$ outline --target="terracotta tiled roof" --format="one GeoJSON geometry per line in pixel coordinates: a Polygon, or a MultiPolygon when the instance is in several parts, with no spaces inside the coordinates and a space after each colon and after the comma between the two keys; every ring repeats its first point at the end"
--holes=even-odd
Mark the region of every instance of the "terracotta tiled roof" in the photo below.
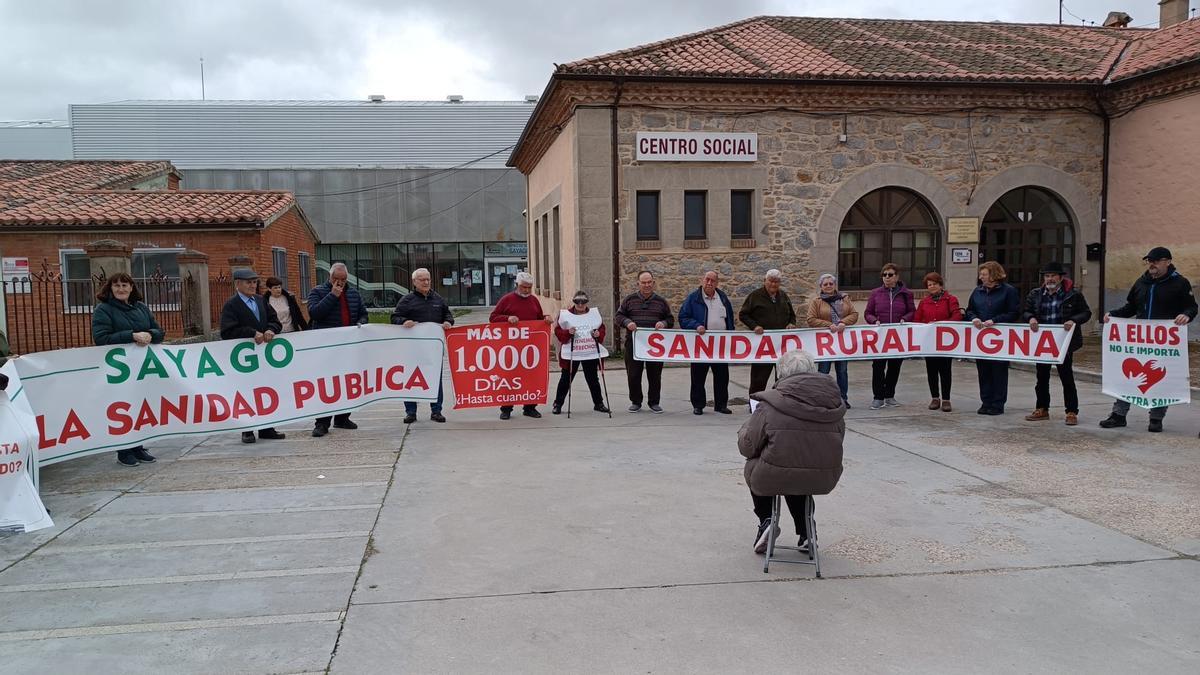
{"type": "Polygon", "coordinates": [[[204,225],[239,223],[266,223],[296,204],[293,195],[287,192],[227,191],[128,191],[80,191],[55,194],[8,205],[0,198],[0,226],[93,226],[204,225]]]}
{"type": "Polygon", "coordinates": [[[1192,19],[1167,28],[1141,34],[1132,41],[1111,76],[1112,81],[1123,80],[1153,71],[1191,61],[1200,61],[1200,20],[1192,19]]]}
{"type": "Polygon", "coordinates": [[[857,80],[992,82],[1100,83],[1105,80],[1129,40],[1154,34],[1150,31],[1067,26],[1062,25],[785,17],[757,17],[705,31],[559,66],[557,73],[637,76],[857,80]]]}
{"type": "Polygon", "coordinates": [[[0,194],[47,194],[72,190],[105,189],[115,189],[132,185],[145,180],[173,172],[174,168],[169,161],[49,161],[0,160],[0,194]]]}

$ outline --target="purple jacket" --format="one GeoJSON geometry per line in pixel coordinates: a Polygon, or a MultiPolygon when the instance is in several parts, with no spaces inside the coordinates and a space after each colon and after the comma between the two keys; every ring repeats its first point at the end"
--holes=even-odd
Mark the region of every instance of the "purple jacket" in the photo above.
{"type": "Polygon", "coordinates": [[[911,291],[901,282],[897,282],[897,286],[890,290],[885,286],[878,287],[871,292],[864,313],[865,319],[868,324],[910,322],[914,319],[915,307],[914,299],[911,291]]]}

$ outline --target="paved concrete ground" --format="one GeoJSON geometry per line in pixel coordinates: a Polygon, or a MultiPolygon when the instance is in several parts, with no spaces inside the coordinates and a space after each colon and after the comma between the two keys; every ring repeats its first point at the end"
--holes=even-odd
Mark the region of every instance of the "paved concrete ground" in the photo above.
{"type": "MultiPolygon", "coordinates": [[[[56,529],[0,540],[0,660],[6,672],[336,672],[741,672],[767,669],[854,672],[1198,672],[1200,663],[1200,411],[1171,409],[1165,434],[1145,433],[1145,412],[1132,414],[1128,430],[1096,429],[1109,406],[1096,385],[1083,385],[1082,425],[1021,420],[1032,400],[1032,376],[1013,372],[1008,416],[978,417],[973,367],[957,366],[955,413],[928,412],[922,363],[905,364],[898,409],[867,411],[869,367],[854,364],[844,476],[836,492],[817,501],[825,580],[812,580],[811,568],[778,564],[766,575],[751,548],[755,525],[733,440],[746,414],[693,416],[686,401],[687,369],[667,369],[665,415],[625,413],[624,372],[609,373],[614,419],[590,411],[582,382],[576,382],[576,415],[499,421],[492,410],[449,411],[450,424],[401,426],[399,405],[378,405],[354,414],[362,429],[312,440],[305,425],[288,427],[286,441],[241,445],[236,434],[155,445],[159,463],[127,470],[108,455],[55,465],[42,474],[56,529]]],[[[744,396],[749,370],[737,368],[733,396],[744,396]]]]}

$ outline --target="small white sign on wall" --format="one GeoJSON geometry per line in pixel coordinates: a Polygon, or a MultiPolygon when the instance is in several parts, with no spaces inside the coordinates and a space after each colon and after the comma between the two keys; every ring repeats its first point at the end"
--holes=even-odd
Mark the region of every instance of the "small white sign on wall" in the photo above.
{"type": "Polygon", "coordinates": [[[659,132],[637,132],[636,137],[636,159],[640,161],[701,161],[724,162],[753,162],[757,160],[757,133],[659,132]]]}

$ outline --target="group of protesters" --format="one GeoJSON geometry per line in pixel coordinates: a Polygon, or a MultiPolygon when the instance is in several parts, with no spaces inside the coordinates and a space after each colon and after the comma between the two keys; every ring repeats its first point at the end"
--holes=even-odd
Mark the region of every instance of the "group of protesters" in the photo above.
{"type": "MultiPolygon", "coordinates": [[[[1033,330],[1052,327],[1069,331],[1091,319],[1092,311],[1059,262],[1050,262],[1041,269],[1041,283],[1022,300],[1000,264],[987,261],[978,267],[978,281],[965,306],[945,288],[943,276],[933,271],[922,278],[927,294],[917,303],[898,266],[889,262],[880,269],[880,285],[871,291],[861,312],[832,273],[820,274],[815,295],[799,315],[784,288],[780,270],[767,271],[762,286],[747,295],[736,315],[737,322],[756,333],[798,327],[842,332],[848,326],[969,320],[977,328],[1024,321],[1033,330]]],[[[279,278],[269,276],[263,285],[252,269],[237,269],[233,275],[236,293],[225,302],[220,317],[221,339],[251,339],[260,344],[292,331],[332,328],[368,323],[368,312],[343,263],[332,264],[327,281],[307,292],[305,311],[279,278]]],[[[637,277],[637,290],[625,297],[615,312],[616,325],[627,331],[624,347],[630,414],[647,407],[652,413],[662,413],[662,362],[636,360],[632,336],[638,330],[675,328],[676,318],[668,301],[657,293],[654,273],[643,270],[637,277]]],[[[1184,326],[1198,315],[1190,283],[1175,269],[1169,249],[1155,246],[1144,258],[1148,269],[1133,285],[1124,304],[1103,316],[1168,320],[1184,326]]],[[[101,287],[93,317],[93,339],[96,345],[161,343],[165,335],[129,274],[117,272],[101,287]]],[[[735,330],[735,312],[717,271],[709,269],[679,307],[678,327],[698,332],[735,330]]],[[[390,321],[408,328],[420,322],[452,327],[455,318],[447,301],[432,290],[430,271],[423,268],[412,271],[412,291],[400,298],[390,321]]],[[[543,321],[554,326],[557,339],[563,346],[574,342],[577,328],[562,325],[546,312],[533,292],[534,277],[523,271],[516,276],[516,288],[499,300],[489,318],[492,323],[543,321]]],[[[707,379],[712,374],[712,410],[730,415],[728,363],[691,363],[689,400],[694,415],[703,415],[708,406],[707,379]]],[[[595,411],[611,414],[601,390],[602,359],[578,360],[564,358],[551,412],[559,414],[577,371],[583,370],[595,411]]],[[[1004,415],[1008,394],[1008,361],[977,359],[981,415],[1004,415]]],[[[871,410],[899,406],[896,389],[904,358],[873,360],[871,410]]],[[[931,411],[951,412],[952,357],[925,357],[931,411]]],[[[1056,366],[1063,389],[1066,425],[1078,424],[1079,404],[1072,366],[1072,354],[1082,346],[1082,335],[1074,330],[1064,360],[1056,366]]],[[[1025,420],[1049,420],[1051,364],[1036,364],[1035,407],[1025,420]]],[[[847,362],[825,361],[815,365],[818,374],[832,375],[844,409],[850,409],[847,362]]],[[[348,412],[316,419],[311,436],[323,437],[332,429],[357,429],[348,412]]],[[[767,390],[772,377],[779,377],[775,364],[753,364],[750,369],[750,395],[767,390]]],[[[143,446],[118,451],[118,460],[127,467],[156,460],[143,446]]],[[[1125,427],[1129,404],[1118,400],[1101,428],[1125,427]]],[[[271,427],[241,433],[244,443],[285,438],[285,434],[271,427]]],[[[442,383],[439,375],[437,400],[430,404],[430,421],[444,424],[442,383]]],[[[569,313],[585,316],[590,310],[587,292],[574,293],[569,313]]],[[[1148,431],[1161,431],[1166,407],[1150,410],[1148,431]]],[[[405,402],[405,425],[417,421],[417,403],[405,402]]],[[[602,322],[589,332],[598,345],[607,333],[602,322]]],[[[541,418],[536,405],[526,404],[521,411],[525,417],[541,418]]],[[[500,419],[511,419],[513,405],[500,408],[500,419]]]]}
{"type": "MultiPolygon", "coordinates": [[[[1073,370],[1073,354],[1083,346],[1082,333],[1074,328],[1092,319],[1092,310],[1059,262],[1049,262],[1040,269],[1041,283],[1022,299],[999,263],[989,260],[978,267],[978,282],[965,305],[945,288],[944,278],[937,272],[926,273],[922,280],[927,293],[918,303],[901,278],[902,271],[896,264],[886,263],[880,270],[880,285],[871,291],[861,313],[849,296],[839,290],[837,277],[830,273],[819,275],[816,295],[809,302],[803,315],[798,315],[782,285],[782,274],[773,268],[766,273],[763,286],[747,295],[737,315],[740,323],[757,333],[794,327],[839,331],[861,322],[868,325],[970,321],[977,329],[1004,323],[1026,323],[1035,331],[1047,326],[1073,332],[1062,364],[1036,364],[1035,407],[1024,419],[1039,422],[1050,418],[1050,374],[1056,368],[1062,385],[1066,426],[1078,425],[1079,401],[1073,370]]],[[[624,350],[631,412],[638,412],[645,401],[652,412],[661,413],[661,363],[636,361],[632,337],[636,330],[674,328],[675,320],[668,301],[656,293],[654,274],[644,270],[637,278],[638,290],[625,298],[616,313],[616,323],[628,331],[624,350]],[[643,371],[648,384],[647,401],[642,394],[643,371]]],[[[1189,281],[1175,269],[1169,249],[1155,246],[1143,258],[1148,270],[1132,285],[1125,303],[1103,317],[1167,319],[1182,327],[1197,316],[1197,305],[1189,281]]],[[[702,334],[709,330],[734,330],[732,302],[721,289],[718,271],[705,271],[700,285],[685,298],[679,312],[678,327],[702,334]]],[[[1004,415],[1007,402],[1009,361],[976,359],[980,404],[978,415],[1004,415]]],[[[698,362],[691,365],[690,398],[694,415],[703,415],[707,405],[705,386],[708,372],[713,374],[713,410],[728,415],[728,364],[698,362]]],[[[899,406],[895,391],[904,362],[901,357],[873,360],[871,410],[899,406]]],[[[951,411],[952,357],[924,358],[930,395],[929,410],[951,411]]],[[[816,365],[820,373],[833,373],[845,408],[850,408],[847,362],[825,361],[816,365]]],[[[765,390],[775,368],[774,364],[753,364],[750,373],[749,394],[765,390]]],[[[1125,427],[1129,404],[1117,400],[1110,415],[1099,423],[1102,428],[1125,427]]],[[[1148,431],[1161,432],[1165,408],[1151,409],[1148,431]]]]}

